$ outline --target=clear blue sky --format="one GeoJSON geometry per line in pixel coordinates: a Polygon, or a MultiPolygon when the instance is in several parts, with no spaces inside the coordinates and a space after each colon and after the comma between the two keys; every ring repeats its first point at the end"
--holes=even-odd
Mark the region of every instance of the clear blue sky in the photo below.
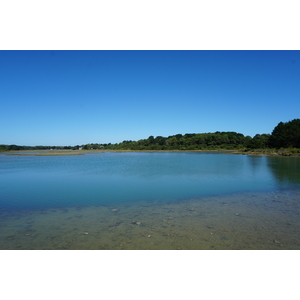
{"type": "Polygon", "coordinates": [[[35,145],[72,145],[91,143],[116,143],[125,140],[137,140],[159,135],[166,136],[177,134],[223,131],[233,131],[252,136],[258,133],[271,133],[274,127],[281,121],[285,122],[300,117],[300,51],[0,51],[0,144],[35,145]]]}

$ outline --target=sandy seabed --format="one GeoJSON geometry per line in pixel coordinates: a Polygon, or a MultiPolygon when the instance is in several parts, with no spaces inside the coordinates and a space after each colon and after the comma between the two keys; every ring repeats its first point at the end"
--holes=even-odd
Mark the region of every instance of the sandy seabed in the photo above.
{"type": "Polygon", "coordinates": [[[206,197],[195,199],[183,200],[171,203],[143,202],[113,206],[101,206],[54,208],[36,211],[0,212],[0,249],[5,250],[31,249],[42,250],[82,250],[127,250],[198,250],[245,249],[249,250],[260,249],[264,250],[279,249],[300,249],[300,191],[287,191],[283,192],[239,194],[218,197],[206,197]]]}

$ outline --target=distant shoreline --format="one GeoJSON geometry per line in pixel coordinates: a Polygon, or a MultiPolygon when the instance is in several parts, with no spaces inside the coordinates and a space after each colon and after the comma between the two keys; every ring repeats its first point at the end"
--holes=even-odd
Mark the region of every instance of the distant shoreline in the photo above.
{"type": "Polygon", "coordinates": [[[111,150],[107,149],[109,150],[49,150],[37,150],[36,152],[33,150],[29,152],[25,150],[23,151],[13,151],[1,152],[8,155],[35,156],[52,156],[73,155],[82,155],[86,154],[105,153],[131,153],[146,152],[144,153],[151,152],[232,152],[232,150],[111,150]]]}
{"type": "Polygon", "coordinates": [[[147,152],[225,152],[228,154],[235,154],[257,156],[276,156],[295,157],[299,157],[300,155],[299,153],[292,153],[287,149],[276,150],[263,149],[247,151],[243,150],[228,150],[224,149],[212,150],[111,150],[106,150],[49,150],[38,150],[35,152],[34,150],[29,152],[25,150],[23,151],[10,151],[2,152],[2,154],[10,155],[25,156],[55,156],[76,155],[80,155],[100,153],[137,153],[142,152],[140,153],[147,152]]]}

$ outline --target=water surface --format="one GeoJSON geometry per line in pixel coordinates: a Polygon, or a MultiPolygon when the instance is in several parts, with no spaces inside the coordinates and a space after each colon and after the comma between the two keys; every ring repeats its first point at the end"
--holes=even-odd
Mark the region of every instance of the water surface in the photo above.
{"type": "Polygon", "coordinates": [[[142,153],[112,153],[90,154],[79,156],[14,156],[0,155],[0,249],[6,249],[299,249],[300,159],[296,157],[277,157],[234,155],[222,153],[202,152],[144,152],[142,153]]]}

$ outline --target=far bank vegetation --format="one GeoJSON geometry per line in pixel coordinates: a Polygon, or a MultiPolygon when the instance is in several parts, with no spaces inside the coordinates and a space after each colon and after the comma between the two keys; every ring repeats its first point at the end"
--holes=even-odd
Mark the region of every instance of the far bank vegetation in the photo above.
{"type": "Polygon", "coordinates": [[[32,147],[28,146],[6,145],[0,145],[0,151],[23,150],[102,150],[123,150],[142,151],[159,150],[157,151],[170,150],[188,151],[197,150],[233,150],[239,153],[245,153],[293,156],[300,156],[300,119],[295,119],[288,122],[280,122],[274,129],[271,134],[257,134],[253,137],[248,136],[235,132],[222,132],[218,131],[213,133],[196,133],[178,134],[166,137],[160,136],[150,136],[146,139],[142,139],[137,141],[127,140],[114,144],[108,144],[94,143],[82,145],[60,147],[56,146],[38,146],[32,147]]]}

